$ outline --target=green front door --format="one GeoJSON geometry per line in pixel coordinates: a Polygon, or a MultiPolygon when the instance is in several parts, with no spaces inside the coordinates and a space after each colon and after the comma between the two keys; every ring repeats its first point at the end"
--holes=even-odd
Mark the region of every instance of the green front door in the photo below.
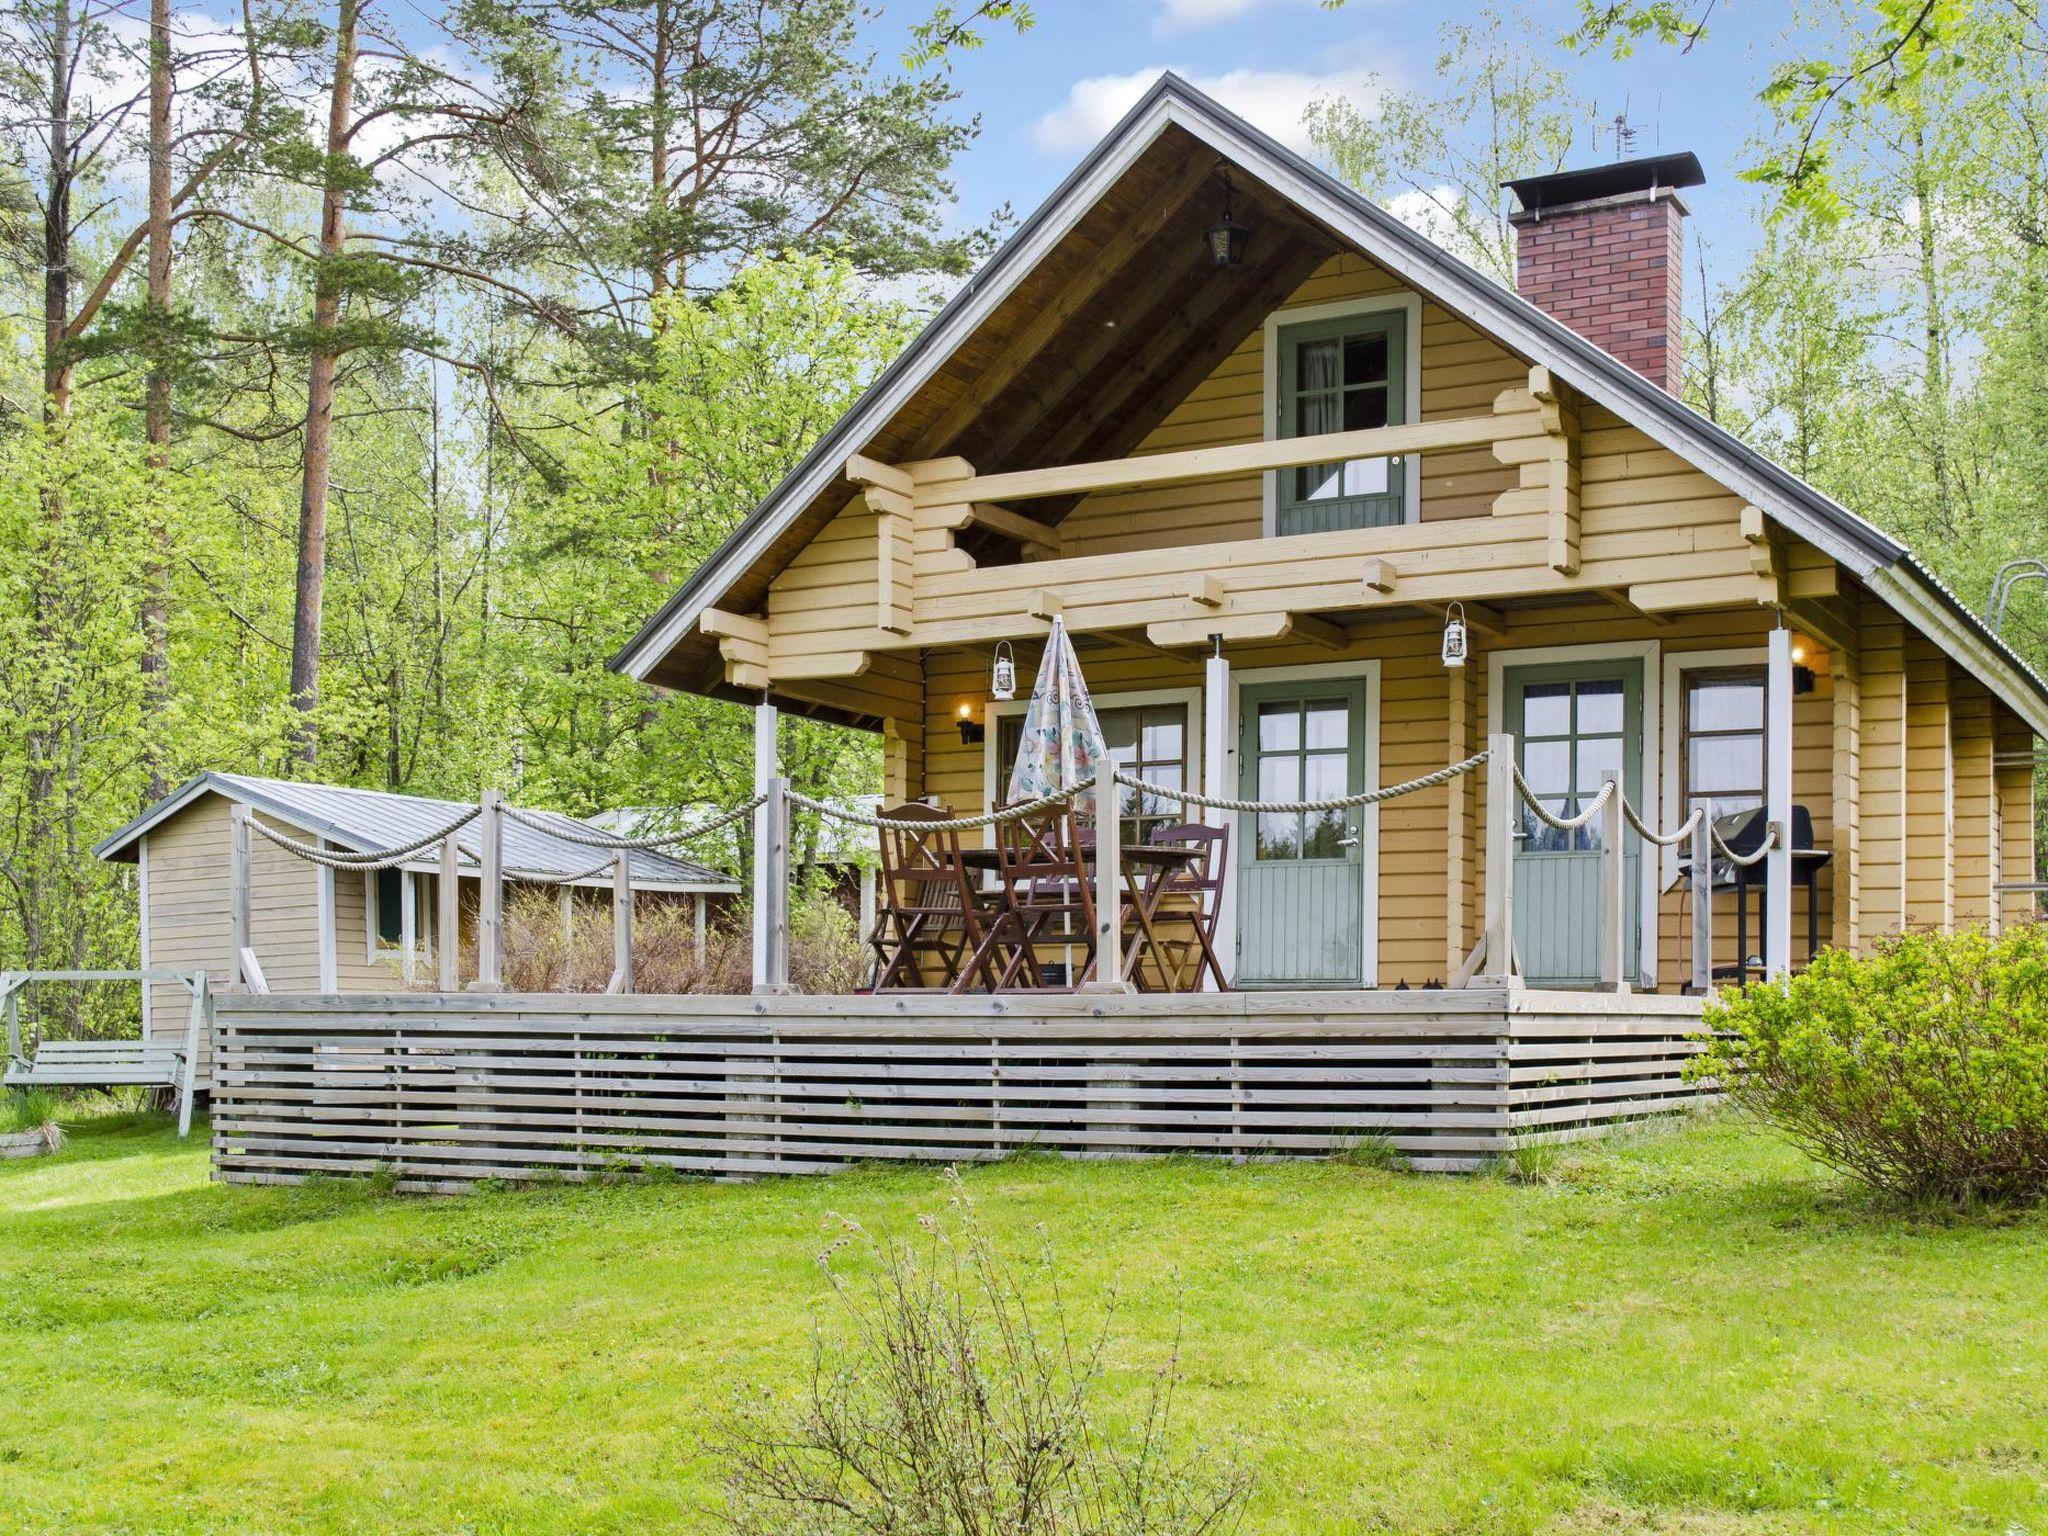
{"type": "MultiPolygon", "coordinates": [[[[1546,809],[1559,816],[1575,816],[1599,791],[1604,772],[1620,769],[1631,804],[1642,805],[1642,664],[1634,659],[1509,668],[1504,677],[1504,720],[1514,737],[1524,779],[1546,809]]],[[[1514,917],[1516,942],[1525,978],[1538,985],[1591,986],[1599,980],[1603,834],[1597,823],[1573,832],[1558,832],[1522,803],[1516,833],[1514,917]]],[[[1636,980],[1641,950],[1641,840],[1629,832],[1625,836],[1626,926],[1623,942],[1625,975],[1636,980]]]]}
{"type": "MultiPolygon", "coordinates": [[[[1239,851],[1237,985],[1251,987],[1352,987],[1363,981],[1364,853],[1365,810],[1240,813],[1235,840],[1239,851]]],[[[1363,680],[1340,680],[1248,686],[1240,693],[1240,796],[1265,802],[1337,798],[1365,789],[1367,685],[1363,680]]]]}

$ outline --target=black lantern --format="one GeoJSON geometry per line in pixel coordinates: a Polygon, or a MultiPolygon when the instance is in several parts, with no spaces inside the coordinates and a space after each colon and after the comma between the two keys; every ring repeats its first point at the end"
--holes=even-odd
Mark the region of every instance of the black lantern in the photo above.
{"type": "Polygon", "coordinates": [[[1234,187],[1227,169],[1224,173],[1225,191],[1224,207],[1220,219],[1205,230],[1204,239],[1214,267],[1220,270],[1240,268],[1252,230],[1234,218],[1234,187]]]}

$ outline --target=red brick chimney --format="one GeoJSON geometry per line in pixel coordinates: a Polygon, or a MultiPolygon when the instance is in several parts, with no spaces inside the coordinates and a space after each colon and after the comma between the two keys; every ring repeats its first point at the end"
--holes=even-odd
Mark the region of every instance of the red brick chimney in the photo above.
{"type": "Polygon", "coordinates": [[[1507,183],[1521,205],[1509,218],[1517,230],[1517,289],[1520,295],[1675,395],[1682,382],[1682,227],[1687,211],[1677,189],[1702,184],[1705,176],[1695,156],[1686,153],[1628,160],[1597,168],[1521,179],[1507,183]]]}

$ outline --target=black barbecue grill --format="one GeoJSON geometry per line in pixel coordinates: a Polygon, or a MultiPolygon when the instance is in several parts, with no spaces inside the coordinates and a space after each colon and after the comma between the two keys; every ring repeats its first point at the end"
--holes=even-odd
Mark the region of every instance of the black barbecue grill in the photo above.
{"type": "MultiPolygon", "coordinates": [[[[1749,953],[1747,916],[1750,890],[1764,891],[1768,858],[1744,867],[1719,854],[1718,847],[1711,865],[1711,885],[1714,890],[1732,889],[1736,892],[1737,960],[1733,966],[1717,966],[1713,974],[1718,979],[1747,980],[1750,969],[1763,970],[1763,961],[1749,953]]],[[[1794,884],[1803,884],[1807,893],[1808,962],[1818,950],[1817,875],[1831,858],[1831,852],[1815,848],[1811,814],[1804,805],[1794,804],[1791,818],[1792,871],[1794,884]]],[[[1721,844],[1738,857],[1753,854],[1764,842],[1768,821],[1766,808],[1758,807],[1717,818],[1713,825],[1721,844]]],[[[1766,933],[1767,905],[1759,895],[1759,936],[1768,950],[1766,933]]],[[[1680,869],[1689,879],[1689,860],[1680,869]]]]}

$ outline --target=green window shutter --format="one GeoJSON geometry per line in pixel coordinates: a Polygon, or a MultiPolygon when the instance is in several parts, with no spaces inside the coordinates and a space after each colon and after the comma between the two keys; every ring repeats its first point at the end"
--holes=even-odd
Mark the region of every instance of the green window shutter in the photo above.
{"type": "MultiPolygon", "coordinates": [[[[1408,420],[1405,378],[1408,341],[1405,310],[1392,310],[1283,327],[1279,334],[1276,436],[1284,438],[1399,424],[1408,420]]],[[[1275,533],[1285,535],[1397,524],[1406,520],[1404,459],[1398,456],[1277,471],[1275,533]]]]}

